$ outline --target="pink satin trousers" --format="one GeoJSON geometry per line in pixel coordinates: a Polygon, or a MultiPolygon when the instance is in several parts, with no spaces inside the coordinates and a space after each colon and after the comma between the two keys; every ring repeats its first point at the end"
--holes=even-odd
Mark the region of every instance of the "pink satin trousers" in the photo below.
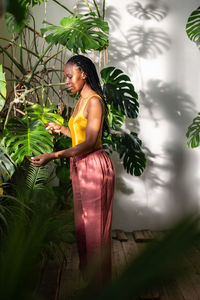
{"type": "Polygon", "coordinates": [[[98,277],[100,281],[105,281],[110,279],[112,270],[111,249],[111,237],[112,207],[114,190],[115,174],[112,161],[102,148],[89,153],[76,156],[70,158],[70,167],[74,199],[74,211],[76,235],[78,249],[80,262],[80,270],[84,270],[95,258],[100,262],[99,266],[98,277]]]}

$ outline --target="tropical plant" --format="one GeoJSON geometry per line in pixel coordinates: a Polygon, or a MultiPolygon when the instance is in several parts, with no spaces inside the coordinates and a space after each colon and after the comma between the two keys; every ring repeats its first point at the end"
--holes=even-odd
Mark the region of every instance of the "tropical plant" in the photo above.
{"type": "MultiPolygon", "coordinates": [[[[199,6],[196,10],[191,13],[187,21],[186,28],[186,32],[190,40],[196,43],[197,45],[198,46],[200,42],[200,8],[199,6]]],[[[187,143],[188,147],[191,146],[192,148],[199,147],[200,145],[200,111],[197,116],[197,117],[194,118],[192,123],[188,128],[186,135],[187,139],[188,139],[187,143]]]]}
{"type": "Polygon", "coordinates": [[[119,155],[120,159],[123,159],[123,165],[126,171],[132,175],[139,176],[141,175],[144,169],[146,164],[146,160],[145,155],[141,148],[142,144],[141,140],[137,136],[136,132],[124,132],[121,128],[125,121],[126,117],[133,118],[137,118],[139,109],[138,96],[134,89],[129,77],[123,73],[123,71],[114,67],[104,68],[101,72],[101,77],[104,84],[103,89],[106,99],[109,104],[108,106],[109,108],[108,119],[111,130],[110,136],[104,139],[104,146],[109,152],[116,151],[119,155]]]}
{"type": "Polygon", "coordinates": [[[2,66],[1,64],[0,66],[0,111],[2,110],[5,104],[6,94],[6,88],[5,73],[3,73],[2,66]]]}
{"type": "Polygon", "coordinates": [[[100,51],[107,48],[108,44],[108,32],[109,30],[108,23],[103,20],[102,18],[98,18],[95,13],[91,13],[83,15],[75,15],[63,18],[60,22],[60,26],[56,26],[48,22],[42,22],[51,26],[41,29],[42,34],[48,31],[54,31],[44,38],[49,43],[60,44],[66,46],[70,50],[76,53],[80,49],[84,54],[85,50],[95,49],[100,51]]]}
{"type": "Polygon", "coordinates": [[[11,119],[8,123],[6,127],[4,141],[5,146],[12,159],[17,163],[21,163],[27,155],[28,157],[38,155],[47,152],[51,152],[53,149],[53,138],[45,129],[43,123],[39,120],[30,120],[26,117],[22,118],[16,117],[11,119]]]}

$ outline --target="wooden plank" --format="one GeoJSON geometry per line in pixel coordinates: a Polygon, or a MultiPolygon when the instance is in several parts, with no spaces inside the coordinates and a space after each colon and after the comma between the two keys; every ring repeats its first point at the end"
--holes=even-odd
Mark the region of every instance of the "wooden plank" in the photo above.
{"type": "Polygon", "coordinates": [[[200,299],[199,287],[200,283],[200,279],[198,275],[196,273],[195,269],[191,263],[188,259],[188,257],[191,253],[189,252],[183,256],[183,261],[186,267],[186,273],[187,271],[187,267],[189,271],[187,275],[183,278],[178,279],[177,282],[177,283],[182,294],[185,299],[200,299]]]}
{"type": "Polygon", "coordinates": [[[78,266],[79,268],[79,260],[76,242],[75,244],[67,245],[65,252],[67,257],[67,262],[64,269],[63,270],[61,279],[59,295],[59,299],[67,299],[69,298],[79,290],[80,286],[80,272],[78,266]]]}
{"type": "Polygon", "coordinates": [[[122,242],[122,241],[126,241],[124,242],[128,241],[128,239],[125,233],[121,230],[116,230],[117,239],[122,242]]]}
{"type": "Polygon", "coordinates": [[[117,239],[117,235],[116,230],[112,230],[112,239],[117,239]]]}
{"type": "Polygon", "coordinates": [[[131,233],[126,233],[126,235],[128,239],[128,241],[126,242],[122,242],[122,249],[123,247],[126,263],[127,263],[132,259],[138,254],[138,250],[135,240],[134,241],[133,237],[131,233]]]}
{"type": "Polygon", "coordinates": [[[117,240],[113,240],[112,243],[112,262],[113,274],[113,278],[118,277],[126,262],[125,256],[124,253],[121,242],[117,240]]]}
{"type": "Polygon", "coordinates": [[[144,230],[143,233],[145,241],[146,242],[152,241],[154,238],[154,237],[151,231],[149,230],[144,230]]]}
{"type": "Polygon", "coordinates": [[[57,292],[57,281],[59,270],[59,265],[57,261],[53,260],[48,260],[44,271],[43,274],[39,288],[37,291],[37,294],[43,297],[45,298],[43,299],[55,300],[55,299],[57,292]]]}
{"type": "Polygon", "coordinates": [[[142,300],[159,300],[160,298],[160,292],[159,294],[158,290],[154,289],[152,289],[142,295],[139,296],[139,299],[142,300]]]}
{"type": "Polygon", "coordinates": [[[186,300],[183,296],[175,280],[174,282],[167,285],[165,284],[160,288],[161,300],[186,300]]]}
{"type": "Polygon", "coordinates": [[[133,235],[136,242],[148,242],[153,240],[154,239],[153,235],[150,230],[141,230],[139,231],[133,231],[133,235]]]}

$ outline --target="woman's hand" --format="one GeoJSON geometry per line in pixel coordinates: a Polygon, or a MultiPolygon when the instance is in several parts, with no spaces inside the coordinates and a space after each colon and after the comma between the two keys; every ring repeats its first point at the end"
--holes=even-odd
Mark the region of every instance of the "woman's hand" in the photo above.
{"type": "Polygon", "coordinates": [[[45,125],[45,126],[47,130],[51,130],[52,135],[54,133],[60,133],[62,129],[62,126],[58,124],[54,123],[48,123],[46,124],[45,125]]]}
{"type": "Polygon", "coordinates": [[[40,167],[46,165],[50,160],[54,159],[53,154],[54,153],[44,153],[46,154],[42,154],[31,158],[30,161],[35,167],[40,167]]]}

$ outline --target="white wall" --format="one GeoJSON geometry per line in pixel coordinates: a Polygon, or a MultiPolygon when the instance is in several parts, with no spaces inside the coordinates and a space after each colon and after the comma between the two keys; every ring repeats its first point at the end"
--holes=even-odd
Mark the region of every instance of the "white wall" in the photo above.
{"type": "MultiPolygon", "coordinates": [[[[133,15],[136,11],[132,5],[137,1],[127,0],[106,0],[107,8],[106,17],[111,23],[109,55],[109,64],[120,68],[131,77],[136,90],[139,94],[140,110],[139,121],[127,120],[126,127],[131,130],[139,132],[139,136],[142,140],[147,154],[147,168],[141,177],[132,177],[125,172],[116,155],[113,155],[116,171],[116,187],[113,212],[113,228],[120,228],[128,231],[147,228],[156,229],[164,228],[183,212],[193,208],[199,210],[200,182],[200,164],[199,149],[193,150],[187,148],[185,135],[187,128],[200,109],[199,94],[200,68],[200,52],[188,38],[185,32],[185,24],[190,13],[200,5],[198,0],[166,0],[161,2],[157,0],[142,0],[138,2],[143,6],[153,4],[158,7],[157,12],[153,11],[152,14],[161,20],[142,20],[133,15]]],[[[46,6],[46,19],[56,25],[67,13],[50,0],[46,6]]],[[[37,26],[40,28],[44,13],[44,5],[32,9],[37,20],[37,26]]],[[[74,4],[81,1],[61,1],[72,10],[74,4]]]]}

